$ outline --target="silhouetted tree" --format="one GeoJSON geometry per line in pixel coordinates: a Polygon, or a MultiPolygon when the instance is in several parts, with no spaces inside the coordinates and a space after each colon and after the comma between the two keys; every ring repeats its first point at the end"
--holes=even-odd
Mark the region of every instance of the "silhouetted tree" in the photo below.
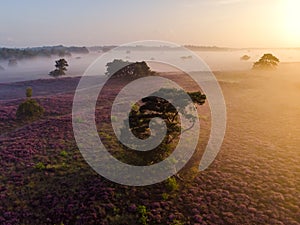
{"type": "Polygon", "coordinates": [[[106,75],[110,76],[114,78],[118,77],[133,78],[137,78],[139,77],[152,75],[156,72],[151,71],[149,67],[146,62],[142,61],[143,62],[138,62],[132,63],[134,62],[125,61],[118,59],[116,59],[112,62],[110,62],[106,64],[107,70],[106,75]]]}
{"type": "MultiPolygon", "coordinates": [[[[136,162],[138,161],[142,164],[150,164],[154,162],[158,162],[166,157],[170,152],[171,148],[170,144],[177,139],[181,132],[185,132],[191,129],[194,125],[195,119],[192,114],[189,113],[189,108],[188,106],[189,102],[182,98],[183,90],[163,88],[149,96],[144,98],[133,106],[129,116],[128,122],[124,121],[124,126],[121,132],[124,139],[128,140],[127,135],[129,131],[137,137],[141,139],[145,139],[149,137],[151,133],[149,125],[151,119],[157,117],[163,119],[167,127],[167,132],[163,141],[156,149],[145,152],[132,151],[132,154],[129,154],[132,159],[136,162]],[[159,92],[162,93],[170,99],[182,99],[181,106],[183,106],[179,109],[175,108],[170,102],[162,98],[154,96],[159,92]],[[183,114],[190,120],[191,124],[189,128],[182,130],[179,118],[179,113],[183,114]],[[138,157],[132,157],[134,153],[138,157]]],[[[200,92],[192,92],[188,93],[194,104],[200,105],[205,104],[206,96],[200,92]]]]}
{"type": "Polygon", "coordinates": [[[108,62],[106,65],[107,70],[105,74],[108,76],[112,76],[113,75],[120,70],[126,66],[130,65],[132,63],[128,61],[124,61],[120,59],[115,59],[111,62],[108,62]]]}
{"type": "Polygon", "coordinates": [[[255,62],[253,66],[253,69],[272,69],[276,68],[279,62],[280,62],[278,58],[269,53],[268,54],[264,54],[259,60],[260,61],[255,62]]]}
{"type": "Polygon", "coordinates": [[[55,77],[61,76],[66,74],[65,73],[67,70],[68,65],[67,61],[63,58],[62,59],[58,59],[60,60],[55,61],[55,65],[56,69],[50,72],[49,75],[55,77]]]}
{"type": "Polygon", "coordinates": [[[240,59],[244,61],[248,61],[251,57],[247,55],[243,55],[240,59]]]}

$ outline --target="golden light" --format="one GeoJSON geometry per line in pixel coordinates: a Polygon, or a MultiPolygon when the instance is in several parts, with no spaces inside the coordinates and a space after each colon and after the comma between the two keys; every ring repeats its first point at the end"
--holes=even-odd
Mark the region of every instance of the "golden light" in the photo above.
{"type": "Polygon", "coordinates": [[[285,23],[284,23],[286,35],[289,41],[296,43],[300,43],[300,0],[284,0],[284,6],[283,4],[284,9],[284,13],[285,23]]]}

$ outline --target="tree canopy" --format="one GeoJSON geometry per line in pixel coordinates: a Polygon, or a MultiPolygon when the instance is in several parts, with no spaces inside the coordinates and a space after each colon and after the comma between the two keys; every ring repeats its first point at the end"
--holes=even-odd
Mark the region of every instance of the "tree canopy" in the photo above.
{"type": "Polygon", "coordinates": [[[85,47],[67,47],[60,45],[56,46],[46,46],[42,47],[26,48],[0,48],[0,60],[8,60],[13,58],[18,60],[35,58],[36,57],[42,57],[61,56],[59,57],[71,56],[71,53],[79,54],[85,54],[89,53],[89,50],[85,47]]]}
{"type": "Polygon", "coordinates": [[[155,73],[149,69],[151,68],[147,65],[147,63],[143,61],[141,62],[134,62],[124,61],[120,59],[113,59],[115,60],[106,64],[107,70],[106,75],[107,75],[113,78],[118,78],[122,77],[127,78],[135,78],[152,75],[155,73]]]}
{"type": "MultiPolygon", "coordinates": [[[[150,164],[154,162],[157,162],[165,158],[170,152],[170,146],[179,136],[181,132],[184,132],[190,129],[194,126],[195,119],[189,112],[189,102],[183,99],[180,105],[184,106],[179,109],[175,108],[170,102],[162,98],[156,96],[157,91],[150,96],[144,98],[133,106],[129,116],[129,127],[125,120],[124,123],[124,127],[122,130],[121,134],[126,136],[129,131],[137,137],[141,139],[145,139],[149,137],[151,133],[149,125],[151,119],[157,117],[163,119],[167,127],[167,133],[163,141],[156,149],[141,153],[136,151],[132,152],[138,156],[133,158],[135,162],[139,161],[142,164],[150,164]],[[185,130],[182,130],[179,118],[179,113],[185,114],[183,115],[191,121],[191,126],[185,130]]],[[[183,90],[172,89],[168,88],[161,88],[158,92],[164,92],[164,96],[168,96],[169,99],[177,99],[181,97],[183,90]]],[[[207,97],[199,91],[197,92],[192,92],[188,93],[194,104],[203,105],[207,97]]]]}
{"type": "Polygon", "coordinates": [[[55,77],[61,76],[66,74],[65,73],[67,70],[68,65],[67,61],[63,58],[62,59],[58,59],[60,60],[55,61],[55,65],[56,69],[50,72],[49,75],[55,77]]]}
{"type": "Polygon", "coordinates": [[[273,55],[269,53],[268,54],[264,54],[259,60],[260,61],[255,62],[253,66],[253,69],[275,69],[280,61],[279,60],[278,58],[273,55]]]}
{"type": "Polygon", "coordinates": [[[247,55],[244,55],[239,59],[243,61],[248,61],[251,57],[247,55]]]}

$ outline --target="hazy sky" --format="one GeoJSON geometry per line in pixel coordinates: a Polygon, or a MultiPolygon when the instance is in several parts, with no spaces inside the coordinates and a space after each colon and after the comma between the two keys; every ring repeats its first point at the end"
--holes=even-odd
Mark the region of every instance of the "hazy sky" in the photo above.
{"type": "Polygon", "coordinates": [[[231,47],[300,47],[300,17],[298,12],[300,5],[300,0],[174,0],[87,0],[53,0],[49,1],[33,0],[20,1],[14,0],[1,0],[0,5],[1,12],[0,17],[0,46],[15,47],[20,47],[63,44],[64,45],[84,45],[88,46],[95,45],[120,44],[140,40],[151,39],[171,41],[179,44],[212,45],[231,47]]]}

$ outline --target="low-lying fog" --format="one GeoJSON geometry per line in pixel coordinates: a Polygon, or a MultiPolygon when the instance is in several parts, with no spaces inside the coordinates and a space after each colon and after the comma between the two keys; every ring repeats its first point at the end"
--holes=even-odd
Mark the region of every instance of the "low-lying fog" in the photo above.
{"type": "MultiPolygon", "coordinates": [[[[29,80],[36,79],[50,78],[49,72],[55,69],[55,60],[57,60],[61,57],[54,57],[49,58],[45,58],[43,57],[32,59],[18,60],[16,66],[8,66],[8,61],[0,61],[0,65],[5,69],[3,70],[0,69],[0,83],[5,83],[9,82],[29,80]]],[[[66,59],[69,65],[68,70],[66,74],[70,76],[82,75],[86,69],[100,54],[91,53],[89,54],[75,55],[62,57],[66,59]]]]}
{"type": "MultiPolygon", "coordinates": [[[[280,59],[281,62],[300,62],[300,49],[254,49],[252,50],[220,51],[199,51],[195,52],[209,67],[212,71],[223,71],[246,70],[251,69],[253,62],[257,61],[264,53],[271,53],[280,59]],[[249,56],[250,60],[240,60],[243,55],[249,56]]],[[[55,60],[59,59],[59,57],[53,57],[49,58],[38,58],[27,60],[18,60],[17,65],[13,67],[8,66],[8,61],[0,61],[0,83],[4,83],[37,79],[50,78],[48,73],[54,69],[55,60]]],[[[92,63],[103,54],[100,53],[92,52],[88,54],[72,54],[72,56],[64,57],[68,62],[69,65],[67,73],[68,76],[79,76],[83,74],[91,63],[92,63]]],[[[183,55],[173,50],[171,56],[176,64],[183,64],[189,62],[193,57],[190,55],[183,55]]],[[[143,52],[123,52],[119,51],[120,58],[125,58],[129,61],[137,61],[143,56],[143,52]]],[[[166,67],[155,63],[148,63],[153,70],[166,72],[166,70],[170,70],[170,66],[166,67]]],[[[153,61],[157,60],[155,56],[164,57],[162,56],[170,57],[170,55],[163,51],[153,51],[153,56],[149,57],[148,60],[153,61]]],[[[105,68],[97,70],[97,74],[102,75],[105,73],[105,68]]],[[[199,68],[197,65],[191,65],[191,71],[195,70],[199,68]]]]}

